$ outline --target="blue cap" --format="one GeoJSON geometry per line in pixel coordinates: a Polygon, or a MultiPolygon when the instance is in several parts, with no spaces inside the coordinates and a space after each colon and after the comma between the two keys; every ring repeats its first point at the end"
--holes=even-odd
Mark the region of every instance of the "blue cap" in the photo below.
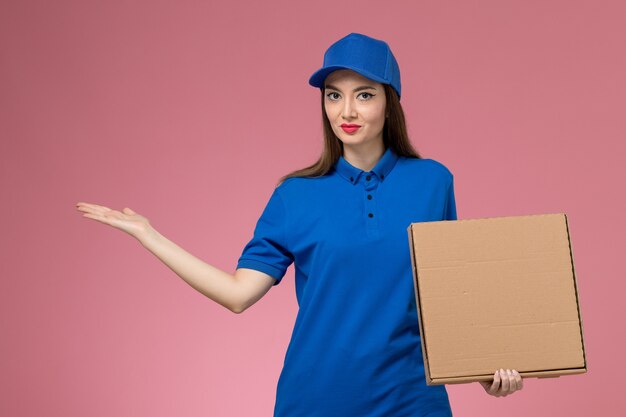
{"type": "Polygon", "coordinates": [[[386,42],[358,33],[351,33],[334,43],[325,51],[323,66],[310,77],[309,84],[314,87],[323,88],[325,77],[337,69],[350,69],[370,79],[383,84],[388,84],[392,86],[400,98],[401,94],[401,86],[399,66],[390,48],[386,42]]]}

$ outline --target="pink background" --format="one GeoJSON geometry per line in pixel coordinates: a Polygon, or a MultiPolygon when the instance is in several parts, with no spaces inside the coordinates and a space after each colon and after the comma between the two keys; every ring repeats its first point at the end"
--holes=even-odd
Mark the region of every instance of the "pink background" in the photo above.
{"type": "Polygon", "coordinates": [[[74,204],[81,200],[120,209],[127,206],[146,216],[160,232],[211,265],[231,272],[279,176],[314,162],[322,148],[319,91],[306,84],[310,74],[321,66],[323,52],[332,42],[355,30],[388,41],[402,68],[403,103],[413,144],[424,156],[444,162],[454,174],[459,218],[566,212],[569,218],[580,296],[589,373],[552,379],[527,379],[523,390],[505,398],[489,397],[477,383],[447,386],[455,416],[568,416],[617,415],[625,408],[623,297],[626,287],[623,273],[626,133],[626,7],[622,1],[427,1],[338,3],[334,1],[201,2],[197,1],[17,1],[0,3],[0,96],[1,272],[0,416],[271,416],[276,384],[296,314],[293,265],[282,283],[242,315],[236,315],[198,293],[128,235],[80,215],[74,204]]]}

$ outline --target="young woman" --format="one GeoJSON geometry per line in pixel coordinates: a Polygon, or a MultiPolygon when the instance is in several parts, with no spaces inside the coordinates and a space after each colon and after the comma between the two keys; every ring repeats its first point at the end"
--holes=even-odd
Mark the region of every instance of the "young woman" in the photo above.
{"type": "MultiPolygon", "coordinates": [[[[85,216],[120,229],[132,235],[195,289],[236,313],[241,313],[281,281],[290,265],[294,262],[296,292],[299,310],[278,383],[274,417],[351,416],[452,416],[445,385],[426,386],[406,229],[411,222],[457,219],[452,174],[441,162],[421,157],[410,144],[400,101],[401,89],[399,67],[386,42],[353,32],[330,45],[324,56],[324,65],[310,77],[309,84],[321,90],[324,149],[316,164],[285,176],[279,181],[257,223],[252,237],[243,250],[233,276],[196,258],[157,232],[146,218],[125,207],[121,212],[93,204],[78,203],[78,208],[85,216]]],[[[492,382],[480,382],[486,392],[497,397],[504,396],[522,388],[522,380],[517,370],[496,370],[492,382]]]]}

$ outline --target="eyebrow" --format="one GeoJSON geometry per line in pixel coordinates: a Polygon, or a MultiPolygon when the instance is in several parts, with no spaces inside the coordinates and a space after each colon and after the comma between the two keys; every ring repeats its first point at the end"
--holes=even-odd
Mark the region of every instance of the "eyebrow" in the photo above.
{"type": "MultiPolygon", "coordinates": [[[[376,88],[372,86],[363,85],[363,86],[356,87],[353,91],[354,92],[363,91],[361,90],[371,89],[376,90],[376,88]]],[[[331,89],[339,91],[341,91],[341,90],[334,86],[330,84],[329,84],[325,86],[325,89],[331,89]]]]}

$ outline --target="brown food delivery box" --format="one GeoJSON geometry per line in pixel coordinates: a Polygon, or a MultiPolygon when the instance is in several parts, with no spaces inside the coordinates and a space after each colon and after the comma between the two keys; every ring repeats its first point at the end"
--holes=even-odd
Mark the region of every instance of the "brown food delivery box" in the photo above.
{"type": "Polygon", "coordinates": [[[496,369],[515,369],[524,377],[556,377],[562,375],[585,373],[587,369],[572,250],[566,213],[423,222],[411,223],[408,228],[417,309],[427,385],[432,385],[491,380],[496,369]]]}

